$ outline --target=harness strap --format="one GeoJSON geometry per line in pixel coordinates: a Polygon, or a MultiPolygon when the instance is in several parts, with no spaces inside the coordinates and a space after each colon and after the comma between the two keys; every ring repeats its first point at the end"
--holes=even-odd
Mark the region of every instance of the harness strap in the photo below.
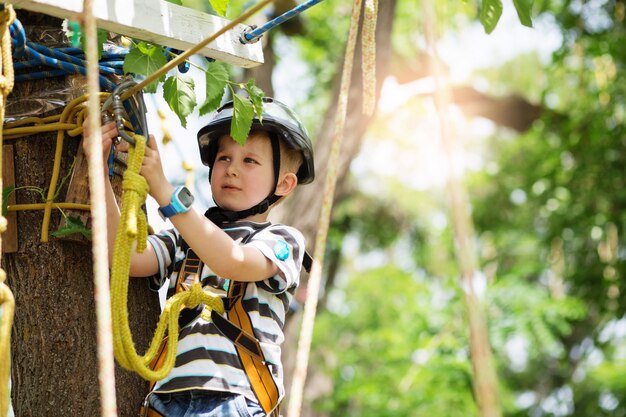
{"type": "MultiPolygon", "coordinates": [[[[229,319],[232,323],[232,327],[239,327],[239,333],[231,335],[237,337],[233,341],[237,350],[238,354],[256,397],[268,417],[278,405],[279,397],[279,390],[273,378],[269,365],[265,360],[259,341],[253,335],[253,329],[250,318],[243,306],[243,295],[247,286],[247,282],[232,281],[229,290],[229,294],[237,294],[237,301],[227,313],[229,319]]],[[[221,333],[230,339],[230,336],[220,326],[222,322],[214,322],[221,333]]]]}
{"type": "MultiPolygon", "coordinates": [[[[227,298],[223,299],[225,309],[228,315],[228,320],[212,310],[211,319],[222,335],[233,342],[246,374],[257,399],[267,416],[278,415],[279,390],[273,378],[269,365],[266,361],[258,339],[254,336],[254,332],[250,318],[243,306],[243,299],[247,286],[247,282],[231,281],[227,298]]],[[[188,285],[184,282],[189,276],[193,276],[193,283],[199,282],[203,263],[191,248],[188,248],[185,259],[178,274],[175,286],[176,293],[188,290],[188,285]]],[[[181,329],[202,313],[204,306],[200,305],[193,309],[183,309],[179,316],[179,325],[181,329]]],[[[151,369],[158,369],[166,357],[167,349],[167,338],[165,338],[160,346],[158,354],[150,364],[151,369]]],[[[154,411],[145,404],[142,413],[149,416],[154,411]]],[[[153,390],[156,382],[152,381],[149,386],[149,393],[153,390]]]]}

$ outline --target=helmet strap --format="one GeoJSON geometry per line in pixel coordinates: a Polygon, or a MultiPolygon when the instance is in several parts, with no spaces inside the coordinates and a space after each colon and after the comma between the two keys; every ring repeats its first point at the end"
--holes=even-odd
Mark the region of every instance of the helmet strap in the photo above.
{"type": "MultiPolygon", "coordinates": [[[[233,211],[224,209],[218,206],[216,201],[216,206],[210,208],[205,212],[205,216],[219,227],[222,223],[233,222],[253,215],[265,213],[271,205],[278,201],[282,197],[275,194],[280,173],[280,148],[279,139],[276,132],[268,132],[272,148],[273,165],[274,173],[274,185],[273,189],[266,198],[259,203],[248,209],[240,211],[233,211]]],[[[212,172],[208,178],[211,179],[212,172]]]]}

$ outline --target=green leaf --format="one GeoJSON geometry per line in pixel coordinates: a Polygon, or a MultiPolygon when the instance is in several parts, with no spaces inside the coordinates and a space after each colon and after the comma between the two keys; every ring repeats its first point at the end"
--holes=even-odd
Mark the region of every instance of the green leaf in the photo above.
{"type": "MultiPolygon", "coordinates": [[[[124,59],[123,69],[125,73],[131,73],[148,76],[155,72],[167,63],[167,59],[164,55],[161,47],[149,44],[141,41],[135,48],[131,49],[124,59]]],[[[155,93],[157,88],[157,84],[165,78],[165,75],[145,87],[145,91],[149,93],[155,93]]]]}
{"type": "Polygon", "coordinates": [[[192,78],[187,76],[180,76],[178,75],[169,77],[165,82],[163,88],[163,95],[172,110],[176,113],[180,120],[183,127],[186,127],[186,117],[191,114],[197,103],[194,90],[194,82],[192,78]]]}
{"type": "Polygon", "coordinates": [[[183,5],[181,0],[165,0],[173,4],[179,5],[181,6],[183,5]]]}
{"type": "Polygon", "coordinates": [[[231,123],[231,135],[242,147],[246,142],[252,124],[254,113],[254,108],[252,103],[249,99],[236,94],[234,97],[234,106],[233,117],[231,123]]]}
{"type": "MultiPolygon", "coordinates": [[[[108,31],[107,31],[103,29],[97,29],[97,35],[98,55],[98,59],[101,59],[103,50],[103,44],[107,43],[108,37],[108,31]]],[[[86,47],[85,42],[86,38],[83,33],[81,33],[80,40],[81,49],[86,52],[86,47]]]]}
{"type": "Polygon", "coordinates": [[[85,238],[90,239],[92,235],[92,231],[87,228],[82,222],[80,218],[73,216],[68,216],[65,220],[65,224],[56,231],[51,233],[54,237],[63,237],[78,233],[82,234],[85,238]]]}
{"type": "Polygon", "coordinates": [[[225,64],[216,62],[210,63],[206,72],[206,99],[200,108],[200,115],[204,115],[216,109],[220,105],[224,92],[225,87],[229,78],[229,74],[225,64]]]}
{"type": "Polygon", "coordinates": [[[531,13],[533,2],[533,0],[513,0],[520,22],[525,26],[529,27],[533,27],[532,22],[531,13]]]}
{"type": "Polygon", "coordinates": [[[12,186],[5,187],[2,192],[2,216],[6,216],[8,212],[8,208],[9,198],[10,194],[15,190],[15,185],[10,185],[12,186]]]}
{"type": "Polygon", "coordinates": [[[502,14],[503,7],[501,0],[483,0],[481,10],[480,16],[480,20],[485,30],[488,34],[492,32],[495,28],[502,14]]]}
{"type": "Polygon", "coordinates": [[[221,16],[225,16],[229,4],[229,0],[209,0],[212,8],[221,16]]]}
{"type": "Polygon", "coordinates": [[[250,79],[246,85],[246,89],[253,104],[256,113],[258,118],[262,123],[263,102],[262,100],[265,94],[261,89],[254,84],[256,80],[250,79]]]}

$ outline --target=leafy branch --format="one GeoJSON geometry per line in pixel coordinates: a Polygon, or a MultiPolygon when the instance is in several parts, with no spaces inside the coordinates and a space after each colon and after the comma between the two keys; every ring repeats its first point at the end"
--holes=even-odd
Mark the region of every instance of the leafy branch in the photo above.
{"type": "MultiPolygon", "coordinates": [[[[487,34],[491,33],[495,28],[502,14],[503,8],[502,0],[482,0],[480,15],[480,20],[487,34]]],[[[519,19],[522,24],[528,27],[532,27],[532,22],[531,13],[533,4],[533,0],[513,0],[514,5],[519,19]]]]}
{"type": "MultiPolygon", "coordinates": [[[[217,109],[222,101],[226,88],[230,89],[234,103],[233,119],[231,125],[231,135],[238,143],[242,144],[246,141],[255,113],[261,118],[262,112],[262,99],[265,93],[256,86],[253,79],[244,84],[229,81],[229,73],[226,64],[218,62],[210,62],[206,69],[193,65],[205,73],[206,97],[203,103],[199,105],[199,115],[205,115],[217,109]],[[235,88],[246,90],[248,97],[236,93],[235,88]]],[[[190,77],[178,73],[174,75],[164,76],[149,84],[144,90],[149,93],[156,93],[158,83],[163,82],[163,96],[171,109],[178,117],[183,127],[186,127],[186,120],[198,105],[194,80],[190,77]]],[[[167,63],[167,55],[174,55],[164,47],[143,42],[134,43],[124,62],[124,72],[142,76],[149,76],[167,63]]]]}

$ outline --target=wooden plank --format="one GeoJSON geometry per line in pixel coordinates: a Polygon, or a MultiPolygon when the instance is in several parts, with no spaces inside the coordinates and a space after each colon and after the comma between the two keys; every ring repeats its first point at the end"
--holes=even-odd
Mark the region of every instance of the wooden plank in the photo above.
{"type": "MultiPolygon", "coordinates": [[[[7,229],[2,235],[2,253],[13,253],[18,251],[17,212],[8,212],[6,218],[8,222],[7,229]]],[[[2,145],[2,187],[6,188],[11,186],[15,186],[14,163],[14,151],[12,145],[2,145]]],[[[11,193],[9,197],[9,204],[16,204],[15,193],[11,193]]]]}
{"type": "MultiPolygon", "coordinates": [[[[208,37],[230,22],[226,19],[160,0],[94,0],[94,12],[98,27],[115,33],[181,50],[186,50],[208,37]]],[[[239,40],[242,32],[246,29],[246,25],[240,24],[205,47],[198,53],[216,60],[246,68],[257,66],[263,63],[263,55],[261,43],[243,44],[239,40]]],[[[77,14],[82,13],[84,0],[14,0],[10,2],[16,7],[57,17],[77,20],[77,14]]]]}

